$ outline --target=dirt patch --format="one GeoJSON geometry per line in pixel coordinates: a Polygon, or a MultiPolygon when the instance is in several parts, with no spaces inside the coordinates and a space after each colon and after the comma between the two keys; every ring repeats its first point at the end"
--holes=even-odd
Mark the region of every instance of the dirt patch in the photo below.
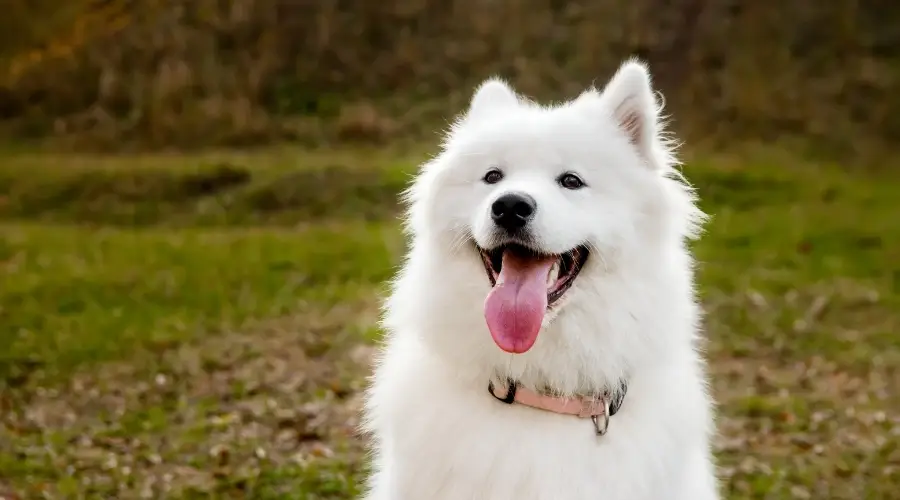
{"type": "Polygon", "coordinates": [[[340,465],[342,485],[330,485],[338,499],[352,493],[353,483],[347,479],[359,468],[362,440],[356,435],[362,375],[368,371],[373,348],[359,343],[360,333],[374,322],[376,308],[371,302],[323,309],[315,308],[295,316],[249,325],[244,331],[209,337],[200,343],[146,355],[137,363],[108,365],[74,376],[65,387],[31,387],[6,399],[2,423],[9,438],[0,438],[3,449],[15,450],[12,457],[0,457],[0,468],[19,467],[16,477],[27,478],[27,483],[18,485],[26,497],[67,498],[75,494],[113,498],[176,498],[193,494],[250,495],[256,498],[278,497],[279,488],[289,486],[293,492],[328,492],[327,471],[340,465]]]}
{"type": "Polygon", "coordinates": [[[732,295],[710,294],[707,301],[710,371],[719,414],[716,449],[723,488],[734,498],[891,498],[900,480],[900,401],[894,389],[900,383],[899,352],[884,332],[896,331],[892,317],[884,317],[884,301],[872,289],[834,281],[825,286],[789,291],[782,295],[763,295],[752,290],[732,295]]]}

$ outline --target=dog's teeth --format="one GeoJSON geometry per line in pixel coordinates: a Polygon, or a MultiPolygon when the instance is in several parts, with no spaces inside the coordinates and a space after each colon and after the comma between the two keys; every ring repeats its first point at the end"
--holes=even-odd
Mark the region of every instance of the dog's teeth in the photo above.
{"type": "Polygon", "coordinates": [[[559,261],[557,260],[551,267],[548,273],[547,280],[547,286],[551,286],[555,284],[559,271],[559,261]]]}

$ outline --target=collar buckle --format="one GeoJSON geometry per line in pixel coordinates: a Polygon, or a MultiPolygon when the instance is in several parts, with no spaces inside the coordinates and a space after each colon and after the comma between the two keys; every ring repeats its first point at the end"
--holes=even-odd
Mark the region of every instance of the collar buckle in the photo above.
{"type": "Polygon", "coordinates": [[[608,429],[610,420],[610,399],[605,397],[599,400],[603,405],[604,410],[602,414],[592,414],[590,418],[591,418],[597,436],[601,436],[605,435],[608,429]]]}

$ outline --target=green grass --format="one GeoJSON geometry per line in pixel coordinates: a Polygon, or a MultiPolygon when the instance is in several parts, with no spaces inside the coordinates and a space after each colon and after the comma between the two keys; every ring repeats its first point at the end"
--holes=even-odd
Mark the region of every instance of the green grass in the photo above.
{"type": "Polygon", "coordinates": [[[23,368],[66,370],[80,362],[111,359],[131,345],[150,347],[190,340],[194,335],[256,317],[282,316],[295,309],[299,300],[336,301],[387,279],[391,269],[390,243],[397,237],[384,223],[351,222],[292,230],[252,229],[147,229],[136,231],[116,228],[92,229],[64,226],[11,225],[0,228],[0,260],[5,261],[4,284],[0,294],[3,335],[0,339],[0,374],[12,381],[24,375],[23,368]]]}
{"type": "MultiPolygon", "coordinates": [[[[364,466],[355,424],[383,282],[392,274],[404,247],[396,224],[396,198],[421,156],[383,152],[267,150],[258,152],[116,157],[9,155],[0,162],[0,497],[5,487],[29,498],[250,498],[345,499],[355,495],[364,466]]],[[[726,498],[890,498],[900,485],[900,340],[900,224],[896,224],[900,177],[890,173],[853,173],[770,152],[692,156],[685,169],[712,217],[706,236],[695,245],[709,340],[708,353],[721,416],[717,446],[726,498]]]]}

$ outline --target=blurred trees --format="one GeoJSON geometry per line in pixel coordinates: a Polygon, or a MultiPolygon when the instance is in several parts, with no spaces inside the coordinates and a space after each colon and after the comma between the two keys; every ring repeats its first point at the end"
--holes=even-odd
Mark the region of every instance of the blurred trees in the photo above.
{"type": "Polygon", "coordinates": [[[828,2],[711,0],[576,0],[450,0],[439,2],[420,0],[15,0],[7,0],[0,22],[0,118],[17,134],[99,133],[113,140],[136,138],[154,144],[260,141],[299,134],[296,117],[320,122],[347,119],[347,102],[371,115],[371,108],[394,103],[393,111],[414,109],[419,103],[436,102],[443,113],[451,110],[476,81],[494,73],[509,77],[523,91],[543,98],[565,98],[591,82],[602,83],[623,58],[635,54],[647,60],[680,123],[705,132],[749,135],[767,140],[791,133],[852,145],[858,137],[900,140],[900,9],[886,0],[832,0],[828,2]]]}

